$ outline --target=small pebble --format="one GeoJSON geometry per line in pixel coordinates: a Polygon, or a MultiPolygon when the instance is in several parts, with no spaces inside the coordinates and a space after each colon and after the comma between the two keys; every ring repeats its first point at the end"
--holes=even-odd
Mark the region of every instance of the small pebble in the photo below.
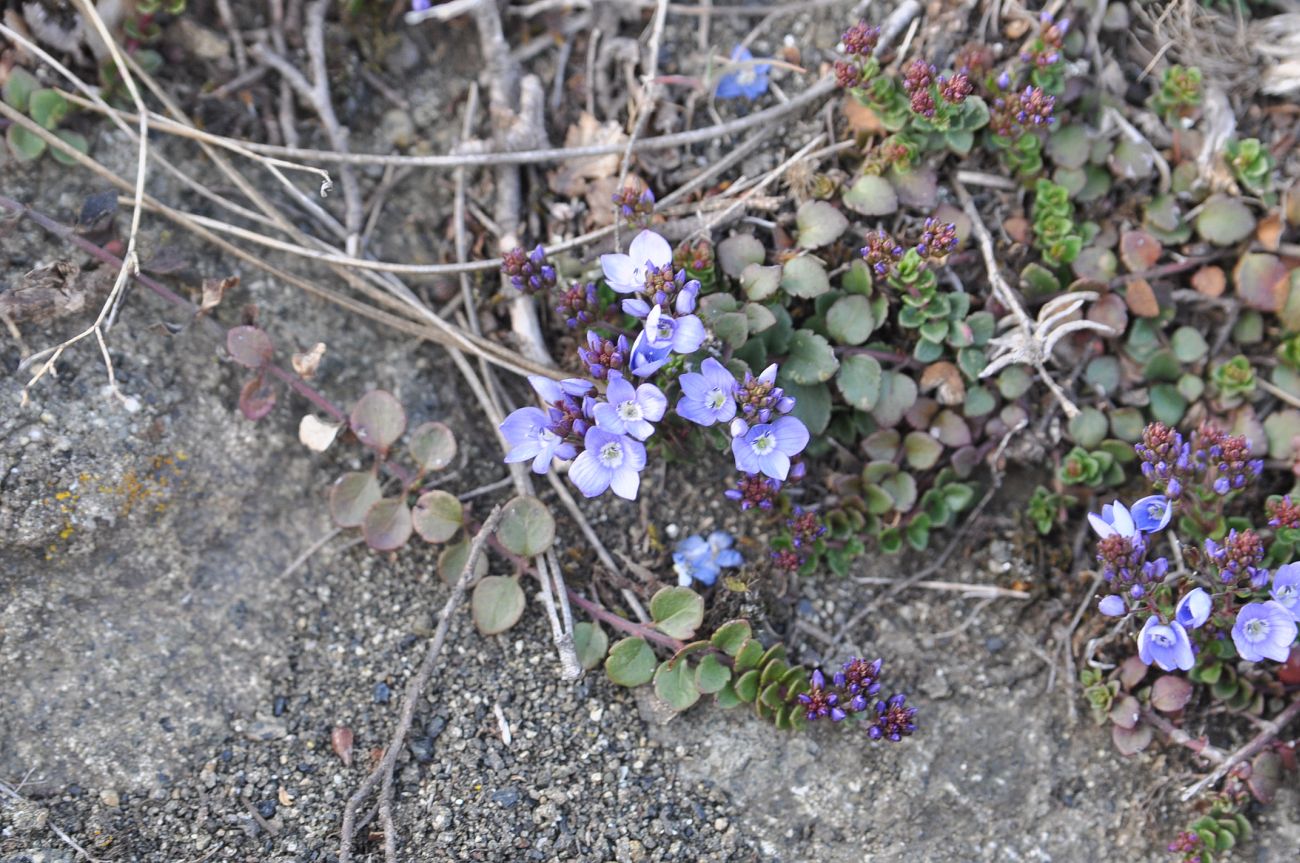
{"type": "Polygon", "coordinates": [[[120,806],[120,797],[117,791],[110,789],[105,789],[100,792],[100,801],[106,806],[114,808],[120,806]]]}
{"type": "Polygon", "coordinates": [[[287,698],[282,695],[274,697],[273,706],[273,716],[278,717],[283,715],[287,707],[287,698]]]}
{"type": "Polygon", "coordinates": [[[433,759],[434,742],[432,738],[426,737],[414,739],[407,745],[413,757],[420,763],[430,763],[433,759]]]}
{"type": "Polygon", "coordinates": [[[507,809],[512,808],[517,804],[520,796],[518,790],[514,788],[506,788],[494,792],[491,796],[492,801],[507,809]]]}
{"type": "Polygon", "coordinates": [[[265,800],[258,803],[256,807],[259,814],[265,819],[269,820],[275,817],[277,809],[277,804],[275,800],[265,800]]]}
{"type": "Polygon", "coordinates": [[[385,704],[389,703],[391,696],[391,690],[387,683],[381,681],[374,686],[372,695],[375,703],[380,704],[385,704]]]}
{"type": "Polygon", "coordinates": [[[997,653],[1001,651],[1005,648],[1005,640],[996,636],[986,639],[985,644],[986,648],[992,653],[997,653]]]}
{"type": "Polygon", "coordinates": [[[445,728],[448,720],[443,716],[439,715],[435,715],[428,722],[426,726],[426,732],[430,740],[434,740],[441,735],[445,728]]]}

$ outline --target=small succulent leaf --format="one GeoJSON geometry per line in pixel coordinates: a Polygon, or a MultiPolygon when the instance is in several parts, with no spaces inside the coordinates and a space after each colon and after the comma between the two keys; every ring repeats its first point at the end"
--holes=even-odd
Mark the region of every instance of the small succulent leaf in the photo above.
{"type": "Polygon", "coordinates": [[[827,381],[835,374],[839,364],[829,343],[824,337],[807,329],[799,329],[791,337],[788,356],[781,369],[793,382],[807,385],[827,381]]]}
{"type": "Polygon", "coordinates": [[[737,619],[726,622],[716,630],[710,640],[711,644],[728,655],[734,657],[739,653],[741,648],[752,635],[752,630],[748,620],[737,619]]]}
{"type": "Polygon", "coordinates": [[[665,587],[656,592],[650,600],[649,610],[657,628],[671,637],[684,640],[690,638],[703,621],[704,605],[703,597],[686,587],[665,587]]]}
{"type": "Polygon", "coordinates": [[[827,331],[838,344],[856,346],[861,344],[867,340],[876,327],[870,301],[867,297],[860,294],[849,294],[836,300],[826,314],[827,331]]]}
{"type": "Polygon", "coordinates": [[[741,287],[746,297],[752,301],[761,301],[776,293],[781,288],[782,266],[764,266],[758,263],[751,263],[744,268],[739,277],[741,287]]]}
{"type": "Polygon", "coordinates": [[[22,67],[14,66],[9,71],[3,87],[0,91],[0,96],[6,104],[21,112],[27,112],[31,94],[40,88],[36,77],[22,67]]]}
{"type": "Polygon", "coordinates": [[[801,205],[796,213],[797,241],[799,246],[806,249],[815,249],[827,245],[837,239],[848,228],[848,220],[834,205],[826,201],[810,200],[801,205]]]}
{"type": "Polygon", "coordinates": [[[270,338],[263,330],[255,326],[244,325],[228,330],[226,344],[228,352],[237,363],[252,369],[260,369],[271,361],[274,351],[270,338]]]}
{"type": "Polygon", "coordinates": [[[366,513],[361,526],[366,543],[372,548],[379,551],[392,551],[404,546],[409,539],[413,530],[411,511],[403,498],[387,498],[375,502],[366,513]]]}
{"type": "Polygon", "coordinates": [[[863,175],[843,195],[842,199],[845,206],[861,215],[870,216],[885,216],[897,211],[899,203],[898,195],[891,183],[882,177],[874,175],[863,175]]]}
{"type": "Polygon", "coordinates": [[[503,547],[512,554],[527,558],[545,552],[553,543],[555,536],[555,521],[548,508],[537,497],[521,496],[511,500],[504,509],[496,534],[503,547]]]}
{"type": "Polygon", "coordinates": [[[241,412],[246,419],[255,422],[267,416],[275,406],[277,399],[274,389],[261,373],[246,381],[241,388],[238,404],[241,412]]]}
{"type": "Polygon", "coordinates": [[[353,528],[361,526],[369,509],[381,498],[382,494],[378,480],[372,472],[349,472],[340,477],[330,489],[330,511],[335,524],[343,528],[353,528]]]}
{"type": "MultiPolygon", "coordinates": [[[[455,585],[462,574],[468,560],[471,544],[470,540],[466,540],[445,546],[439,555],[437,565],[439,576],[449,586],[455,585]]],[[[487,555],[481,554],[476,558],[472,579],[480,579],[487,574],[488,568],[487,555]]]]}
{"type": "Polygon", "coordinates": [[[406,427],[406,415],[399,401],[388,391],[376,389],[367,393],[354,405],[350,417],[351,428],[363,445],[384,453],[401,437],[406,427]]]}
{"type": "Polygon", "coordinates": [[[806,255],[791,259],[784,264],[780,286],[791,297],[804,298],[814,298],[830,290],[829,278],[822,263],[815,258],[806,255]]]}
{"type": "Polygon", "coordinates": [[[28,113],[39,125],[48,130],[54,130],[67,116],[70,110],[70,105],[66,98],[57,91],[49,88],[43,88],[33,91],[30,95],[28,105],[28,113]]]}
{"type": "Polygon", "coordinates": [[[738,651],[734,656],[734,668],[738,671],[743,671],[752,668],[758,664],[764,653],[761,643],[756,639],[750,637],[745,640],[738,651]]]}
{"type": "Polygon", "coordinates": [[[757,669],[752,669],[741,674],[734,684],[735,692],[743,702],[752,702],[757,698],[759,685],[759,673],[757,669]]]}
{"type": "Polygon", "coordinates": [[[1163,712],[1175,712],[1182,709],[1192,697],[1193,688],[1190,682],[1184,678],[1173,675],[1163,675],[1154,682],[1151,692],[1151,706],[1163,712]]]}
{"type": "Polygon", "coordinates": [[[1126,757],[1131,756],[1145,749],[1152,742],[1153,734],[1151,726],[1147,724],[1141,724],[1133,728],[1125,728],[1118,725],[1112,725],[1112,739],[1119,752],[1126,757]]]}
{"type": "Polygon", "coordinates": [[[688,662],[684,661],[675,664],[667,662],[660,664],[654,676],[654,689],[657,696],[674,710],[680,712],[694,705],[699,699],[701,693],[695,682],[694,670],[688,662]]]}
{"type": "Polygon", "coordinates": [[[709,654],[702,659],[696,669],[695,681],[698,689],[705,694],[719,693],[731,679],[732,674],[731,670],[721,662],[715,654],[709,654]]]}
{"type": "Polygon", "coordinates": [[[762,264],[766,253],[762,242],[752,235],[742,234],[729,237],[721,241],[716,248],[718,262],[725,274],[732,278],[739,278],[743,270],[750,264],[762,264]]]}
{"type": "Polygon", "coordinates": [[[654,676],[657,664],[653,651],[645,640],[639,637],[629,637],[616,642],[610,650],[605,663],[606,672],[611,681],[619,685],[630,687],[642,685],[650,681],[654,676]]]}
{"type": "Polygon", "coordinates": [[[20,162],[28,162],[36,160],[45,152],[47,145],[45,140],[18,125],[10,125],[6,131],[6,140],[16,159],[20,162]]]}
{"type": "Polygon", "coordinates": [[[416,502],[412,515],[414,529],[422,538],[431,543],[441,543],[450,540],[457,532],[463,523],[463,506],[457,497],[443,490],[432,490],[421,495],[416,502]]]}
{"type": "Polygon", "coordinates": [[[471,598],[471,611],[476,628],[484,635],[495,635],[506,631],[516,624],[524,611],[526,600],[523,590],[514,578],[507,576],[487,576],[477,582],[471,598]]]}
{"type": "Polygon", "coordinates": [[[422,471],[427,472],[440,470],[451,464],[457,454],[457,444],[454,434],[449,427],[440,422],[427,422],[413,430],[408,441],[408,450],[412,458],[422,471]]]}

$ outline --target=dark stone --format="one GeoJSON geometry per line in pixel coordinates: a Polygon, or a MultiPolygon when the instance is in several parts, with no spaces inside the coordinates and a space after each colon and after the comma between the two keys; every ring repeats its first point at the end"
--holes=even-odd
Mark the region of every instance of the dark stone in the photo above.
{"type": "Polygon", "coordinates": [[[408,748],[415,760],[420,763],[428,763],[433,760],[434,746],[433,738],[427,737],[413,739],[409,742],[408,748]]]}
{"type": "Polygon", "coordinates": [[[510,809],[517,805],[520,797],[519,791],[511,786],[494,792],[491,796],[492,801],[499,804],[504,808],[510,809]]]}
{"type": "Polygon", "coordinates": [[[391,698],[391,690],[387,683],[381,681],[374,686],[372,696],[375,703],[380,704],[388,704],[391,698]]]}
{"type": "Polygon", "coordinates": [[[258,803],[256,807],[259,814],[265,819],[269,820],[275,817],[278,803],[274,800],[266,800],[258,803]]]}
{"type": "Polygon", "coordinates": [[[287,707],[288,700],[285,696],[281,695],[275,697],[273,703],[273,716],[278,717],[283,715],[287,707]]]}

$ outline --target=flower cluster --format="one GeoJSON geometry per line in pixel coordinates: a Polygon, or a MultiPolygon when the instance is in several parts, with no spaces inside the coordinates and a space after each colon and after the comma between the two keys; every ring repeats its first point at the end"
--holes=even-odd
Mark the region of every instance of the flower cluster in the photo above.
{"type": "Polygon", "coordinates": [[[988,128],[995,134],[1007,138],[1016,138],[1029,129],[1051,125],[1054,121],[1055,98],[1040,87],[1028,85],[1022,90],[1007,92],[1011,84],[1010,77],[1004,71],[997,81],[997,85],[1003,92],[994,99],[988,128]]]}
{"type": "Polygon", "coordinates": [[[543,247],[539,245],[530,252],[526,252],[521,248],[516,248],[503,255],[501,270],[515,288],[526,294],[533,294],[551,290],[556,287],[557,282],[555,268],[548,263],[543,247]]]}
{"type": "Polygon", "coordinates": [[[880,29],[863,20],[852,26],[842,35],[841,44],[847,59],[835,61],[834,71],[838,85],[848,89],[862,86],[873,77],[878,68],[873,58],[880,36],[880,29]]]}
{"type": "Polygon", "coordinates": [[[925,219],[923,231],[916,247],[917,252],[923,257],[928,257],[934,259],[942,258],[955,249],[959,242],[955,224],[942,222],[932,217],[925,219]]]}
{"type": "Polygon", "coordinates": [[[555,303],[554,309],[565,321],[567,327],[572,328],[591,323],[599,307],[596,284],[592,281],[584,284],[576,283],[572,284],[561,293],[555,303]]]}
{"type": "Polygon", "coordinates": [[[789,548],[776,548],[770,554],[776,569],[787,572],[794,572],[801,568],[807,560],[809,551],[814,548],[816,542],[828,531],[817,513],[805,511],[800,507],[796,507],[792,516],[786,522],[789,548]]]}
{"type": "MultiPolygon", "coordinates": [[[[592,380],[529,378],[544,407],[524,407],[512,413],[500,426],[508,447],[506,462],[531,461],[534,472],[547,473],[556,461],[572,461],[568,478],[589,498],[611,490],[620,497],[635,499],[646,460],[645,443],[668,410],[668,399],[657,385],[628,378],[649,378],[677,355],[693,354],[709,336],[695,310],[700,281],[686,279],[684,270],[673,271],[673,251],[663,236],[644,230],[632,240],[628,254],[606,254],[600,258],[606,281],[616,293],[634,295],[622,302],[623,312],[644,319],[644,326],[630,346],[625,335],[610,338],[591,330],[577,352],[592,380]]],[[[775,384],[777,367],[773,364],[756,377],[747,372],[742,383],[715,358],[704,358],[697,371],[679,375],[681,394],[675,409],[679,416],[700,426],[724,425],[729,431],[735,467],[753,479],[741,493],[742,505],[770,506],[782,481],[802,476],[803,464],[792,461],[807,445],[810,433],[800,420],[788,415],[796,403],[775,384]]],[[[511,266],[520,271],[541,261],[540,247],[536,254],[510,256],[511,266]]],[[[595,309],[594,290],[589,308],[595,309]]]]}
{"type": "Polygon", "coordinates": [[[887,739],[896,742],[914,733],[916,708],[906,706],[906,696],[900,693],[883,700],[871,701],[881,690],[880,679],[882,660],[869,661],[852,656],[828,682],[822,670],[816,670],[811,674],[809,690],[797,696],[806,720],[812,722],[823,718],[838,723],[856,715],[861,718],[871,739],[887,739]]]}
{"type": "Polygon", "coordinates": [[[646,187],[639,191],[632,185],[627,185],[612,196],[613,203],[617,206],[623,219],[633,224],[644,226],[648,224],[653,213],[656,199],[651,189],[646,187]]]}
{"type": "MultiPolygon", "coordinates": [[[[1187,556],[1193,567],[1172,572],[1168,558],[1151,556],[1155,534],[1170,526],[1176,508],[1184,515],[1179,525],[1223,524],[1222,504],[1225,493],[1240,489],[1259,472],[1258,460],[1251,460],[1249,442],[1204,425],[1188,444],[1177,431],[1153,422],[1135,447],[1147,479],[1161,492],[1141,499],[1129,509],[1117,500],[1087,517],[1098,537],[1097,558],[1113,592],[1099,600],[1099,611],[1113,617],[1136,616],[1144,621],[1137,639],[1139,659],[1168,671],[1193,669],[1201,649],[1230,631],[1233,646],[1241,660],[1286,662],[1296,638],[1300,619],[1300,563],[1286,563],[1271,574],[1265,564],[1268,552],[1263,538],[1254,529],[1235,529],[1204,536],[1200,549],[1187,556]],[[1205,512],[1207,502],[1216,505],[1211,514],[1205,512]]],[[[1296,516],[1288,498],[1269,507],[1275,527],[1296,516]]]]}
{"type": "Polygon", "coordinates": [[[1250,458],[1250,448],[1245,436],[1231,436],[1212,426],[1204,425],[1195,432],[1191,442],[1185,441],[1178,431],[1160,423],[1153,423],[1145,429],[1141,441],[1134,447],[1142,463],[1141,469],[1144,476],[1155,488],[1172,497],[1178,497],[1189,486],[1199,490],[1210,489],[1218,496],[1224,496],[1233,491],[1239,491],[1262,472],[1263,460],[1250,458]]]}
{"type": "Polygon", "coordinates": [[[715,583],[722,569],[740,567],[744,562],[739,551],[733,548],[734,536],[724,531],[713,531],[706,539],[698,535],[689,536],[677,544],[672,556],[674,571],[678,578],[679,586],[690,587],[694,581],[709,587],[715,583]]]}
{"type": "Polygon", "coordinates": [[[1055,22],[1051,13],[1043,12],[1040,18],[1042,29],[1039,35],[1019,56],[1022,61],[1036,68],[1041,69],[1054,65],[1059,61],[1064,39],[1069,29],[1071,19],[1065,18],[1055,22]]]}
{"type": "Polygon", "coordinates": [[[860,249],[860,253],[865,262],[877,276],[887,275],[893,264],[903,257],[904,249],[882,230],[867,234],[866,245],[860,249]]]}

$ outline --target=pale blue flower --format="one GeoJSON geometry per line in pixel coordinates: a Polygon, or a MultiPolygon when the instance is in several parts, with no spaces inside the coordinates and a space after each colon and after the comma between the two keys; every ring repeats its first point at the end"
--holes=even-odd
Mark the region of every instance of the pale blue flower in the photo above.
{"type": "Polygon", "coordinates": [[[710,426],[717,422],[728,423],[735,417],[737,408],[735,394],[737,382],[732,374],[717,360],[711,357],[704,360],[698,373],[693,372],[681,375],[679,380],[683,394],[676,407],[677,413],[684,418],[703,426],[710,426]]]}
{"type": "Polygon", "coordinates": [[[771,423],[762,423],[751,426],[732,439],[732,449],[737,469],[752,474],[761,473],[774,479],[785,480],[790,469],[791,457],[801,452],[808,443],[810,433],[801,421],[791,416],[781,416],[771,423]]]}
{"type": "Polygon", "coordinates": [[[1101,599],[1098,605],[1099,610],[1103,615],[1115,617],[1122,616],[1127,612],[1125,601],[1121,596],[1112,594],[1101,599]]]}
{"type": "Polygon", "coordinates": [[[1279,567],[1273,575],[1272,588],[1270,594],[1273,600],[1287,609],[1296,620],[1300,620],[1300,563],[1292,562],[1279,567]]]}
{"type": "Polygon", "coordinates": [[[1138,637],[1139,657],[1147,666],[1154,663],[1165,671],[1182,670],[1189,670],[1195,665],[1195,659],[1187,633],[1184,627],[1176,621],[1165,624],[1154,615],[1147,620],[1138,637]]]}
{"type": "Polygon", "coordinates": [[[1145,497],[1134,503],[1131,509],[1131,516],[1138,530],[1147,533],[1155,532],[1163,529],[1169,524],[1173,513],[1173,508],[1169,499],[1163,495],[1156,494],[1145,497]]]}
{"type": "Polygon", "coordinates": [[[767,92],[769,85],[768,77],[772,65],[768,63],[752,63],[753,57],[750,51],[741,45],[733,47],[731,61],[745,64],[735,71],[723,76],[716,87],[715,94],[718,99],[729,99],[744,98],[750,102],[767,92]]]}
{"type": "Polygon", "coordinates": [[[588,498],[597,496],[611,488],[617,496],[630,500],[635,500],[639,486],[639,473],[645,467],[646,457],[644,445],[628,436],[615,434],[593,426],[587,430],[584,440],[584,450],[574,461],[569,471],[569,479],[588,498]]]}
{"type": "Polygon", "coordinates": [[[673,554],[673,564],[679,586],[689,587],[695,580],[709,587],[715,583],[721,569],[742,566],[743,559],[739,552],[733,548],[734,536],[724,531],[713,531],[706,540],[699,535],[689,536],[677,544],[673,554]]]}
{"type": "Polygon", "coordinates": [[[1248,661],[1256,662],[1267,658],[1279,662],[1286,662],[1297,634],[1297,624],[1289,608],[1274,600],[1248,603],[1240,609],[1232,630],[1233,641],[1241,658],[1248,661]]]}
{"type": "Polygon", "coordinates": [[[1187,629],[1197,629],[1208,620],[1212,610],[1212,601],[1210,596],[1203,588],[1197,587],[1182,597],[1177,604],[1175,611],[1175,620],[1187,629]]]}
{"type": "Polygon", "coordinates": [[[645,229],[635,236],[630,244],[628,254],[604,254],[600,259],[605,278],[611,289],[618,293],[634,293],[644,290],[648,269],[671,266],[673,258],[672,247],[661,235],[645,229]]]}
{"type": "Polygon", "coordinates": [[[1116,499],[1112,504],[1108,504],[1103,507],[1100,515],[1089,513],[1088,520],[1091,527],[1103,539],[1113,535],[1132,537],[1138,532],[1134,519],[1128,509],[1116,499]]]}
{"type": "Polygon", "coordinates": [[[652,423],[662,420],[667,408],[667,399],[657,386],[647,383],[635,387],[614,370],[608,373],[608,384],[605,402],[597,403],[593,410],[594,419],[601,429],[616,434],[626,434],[643,441],[655,432],[652,423]]]}

